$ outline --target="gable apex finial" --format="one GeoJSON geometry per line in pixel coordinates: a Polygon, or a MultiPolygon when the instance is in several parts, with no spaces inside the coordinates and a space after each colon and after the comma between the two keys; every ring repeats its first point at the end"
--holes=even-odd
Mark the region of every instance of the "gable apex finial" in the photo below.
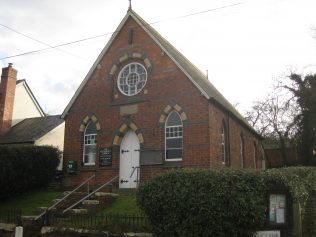
{"type": "Polygon", "coordinates": [[[132,10],[132,5],[131,0],[129,0],[129,6],[128,11],[132,10]]]}

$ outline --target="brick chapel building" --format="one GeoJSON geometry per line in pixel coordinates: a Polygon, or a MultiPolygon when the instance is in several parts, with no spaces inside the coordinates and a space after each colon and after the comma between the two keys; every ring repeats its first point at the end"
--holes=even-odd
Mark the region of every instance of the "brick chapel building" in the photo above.
{"type": "Polygon", "coordinates": [[[77,164],[77,168],[65,176],[65,186],[76,186],[95,173],[95,184],[102,184],[119,175],[116,184],[121,188],[135,188],[139,181],[147,180],[156,175],[174,168],[185,167],[212,169],[220,169],[224,167],[264,169],[264,157],[260,137],[248,123],[208,80],[206,76],[155,30],[130,8],[126,15],[86,76],[62,114],[65,121],[64,168],[71,162],[77,164]]]}

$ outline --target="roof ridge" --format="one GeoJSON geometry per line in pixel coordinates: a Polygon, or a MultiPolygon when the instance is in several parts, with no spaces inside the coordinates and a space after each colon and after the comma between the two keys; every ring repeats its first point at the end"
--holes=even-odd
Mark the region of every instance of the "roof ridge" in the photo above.
{"type": "Polygon", "coordinates": [[[145,27],[162,45],[172,56],[184,69],[200,87],[204,90],[208,90],[206,92],[210,98],[214,99],[221,105],[233,114],[236,118],[240,120],[248,127],[252,130],[257,133],[244,117],[237,110],[221,93],[208,79],[198,67],[194,64],[185,56],[157,31],[134,11],[129,11],[130,15],[136,18],[141,24],[141,26],[145,27]],[[199,83],[197,78],[192,75],[192,70],[187,67],[192,67],[197,76],[203,80],[207,85],[201,85],[200,86],[201,82],[199,83]],[[168,49],[168,48],[173,51],[175,52],[168,51],[168,49]],[[204,86],[210,87],[205,89],[204,86]],[[177,55],[172,55],[175,53],[177,55]],[[210,89],[212,93],[209,92],[210,89]]]}
{"type": "Polygon", "coordinates": [[[169,44],[173,49],[174,50],[180,55],[198,71],[205,80],[209,82],[209,81],[206,76],[207,75],[204,75],[202,71],[194,64],[183,54],[171,43],[156,30],[152,27],[150,23],[148,23],[134,11],[132,10],[129,11],[134,14],[140,20],[144,22],[143,26],[147,26],[148,27],[153,31],[163,40],[169,44]]]}

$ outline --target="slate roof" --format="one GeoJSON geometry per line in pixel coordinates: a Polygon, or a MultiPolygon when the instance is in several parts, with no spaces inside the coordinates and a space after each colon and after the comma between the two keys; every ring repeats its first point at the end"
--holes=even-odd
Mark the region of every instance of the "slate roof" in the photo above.
{"type": "Polygon", "coordinates": [[[130,9],[105,47],[100,54],[98,58],[81,84],[78,89],[63,113],[61,118],[65,117],[86,83],[104,56],[114,40],[116,36],[125,23],[129,17],[132,17],[164,51],[174,62],[190,80],[201,92],[209,101],[213,100],[237,119],[243,124],[251,131],[259,136],[253,128],[247,121],[221,93],[213,86],[205,75],[183,55],[170,43],[164,38],[153,28],[140,17],[137,13],[130,9]]]}
{"type": "Polygon", "coordinates": [[[40,138],[55,128],[59,125],[65,121],[59,117],[61,116],[59,114],[54,116],[39,117],[33,118],[29,118],[25,119],[14,126],[6,133],[0,136],[0,144],[6,144],[27,143],[33,143],[40,138]]]}

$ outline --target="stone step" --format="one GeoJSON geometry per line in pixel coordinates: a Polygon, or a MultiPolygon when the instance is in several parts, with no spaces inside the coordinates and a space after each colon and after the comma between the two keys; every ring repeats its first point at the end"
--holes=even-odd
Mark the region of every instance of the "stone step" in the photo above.
{"type": "Polygon", "coordinates": [[[118,197],[119,195],[115,193],[101,192],[97,192],[93,195],[96,197],[104,197],[108,196],[113,197],[118,197]]]}
{"type": "Polygon", "coordinates": [[[98,200],[85,200],[81,203],[84,205],[99,205],[100,203],[100,201],[98,200]]]}
{"type": "MultiPolygon", "coordinates": [[[[73,196],[71,195],[76,196],[83,196],[87,195],[87,191],[82,192],[80,191],[81,192],[77,191],[79,192],[74,192],[69,196],[73,196]]],[[[65,196],[72,192],[73,191],[65,191],[63,192],[64,196],[65,196]]]]}
{"type": "Polygon", "coordinates": [[[70,208],[69,213],[76,214],[87,214],[88,213],[87,209],[79,208],[81,209],[71,209],[70,208]]]}

